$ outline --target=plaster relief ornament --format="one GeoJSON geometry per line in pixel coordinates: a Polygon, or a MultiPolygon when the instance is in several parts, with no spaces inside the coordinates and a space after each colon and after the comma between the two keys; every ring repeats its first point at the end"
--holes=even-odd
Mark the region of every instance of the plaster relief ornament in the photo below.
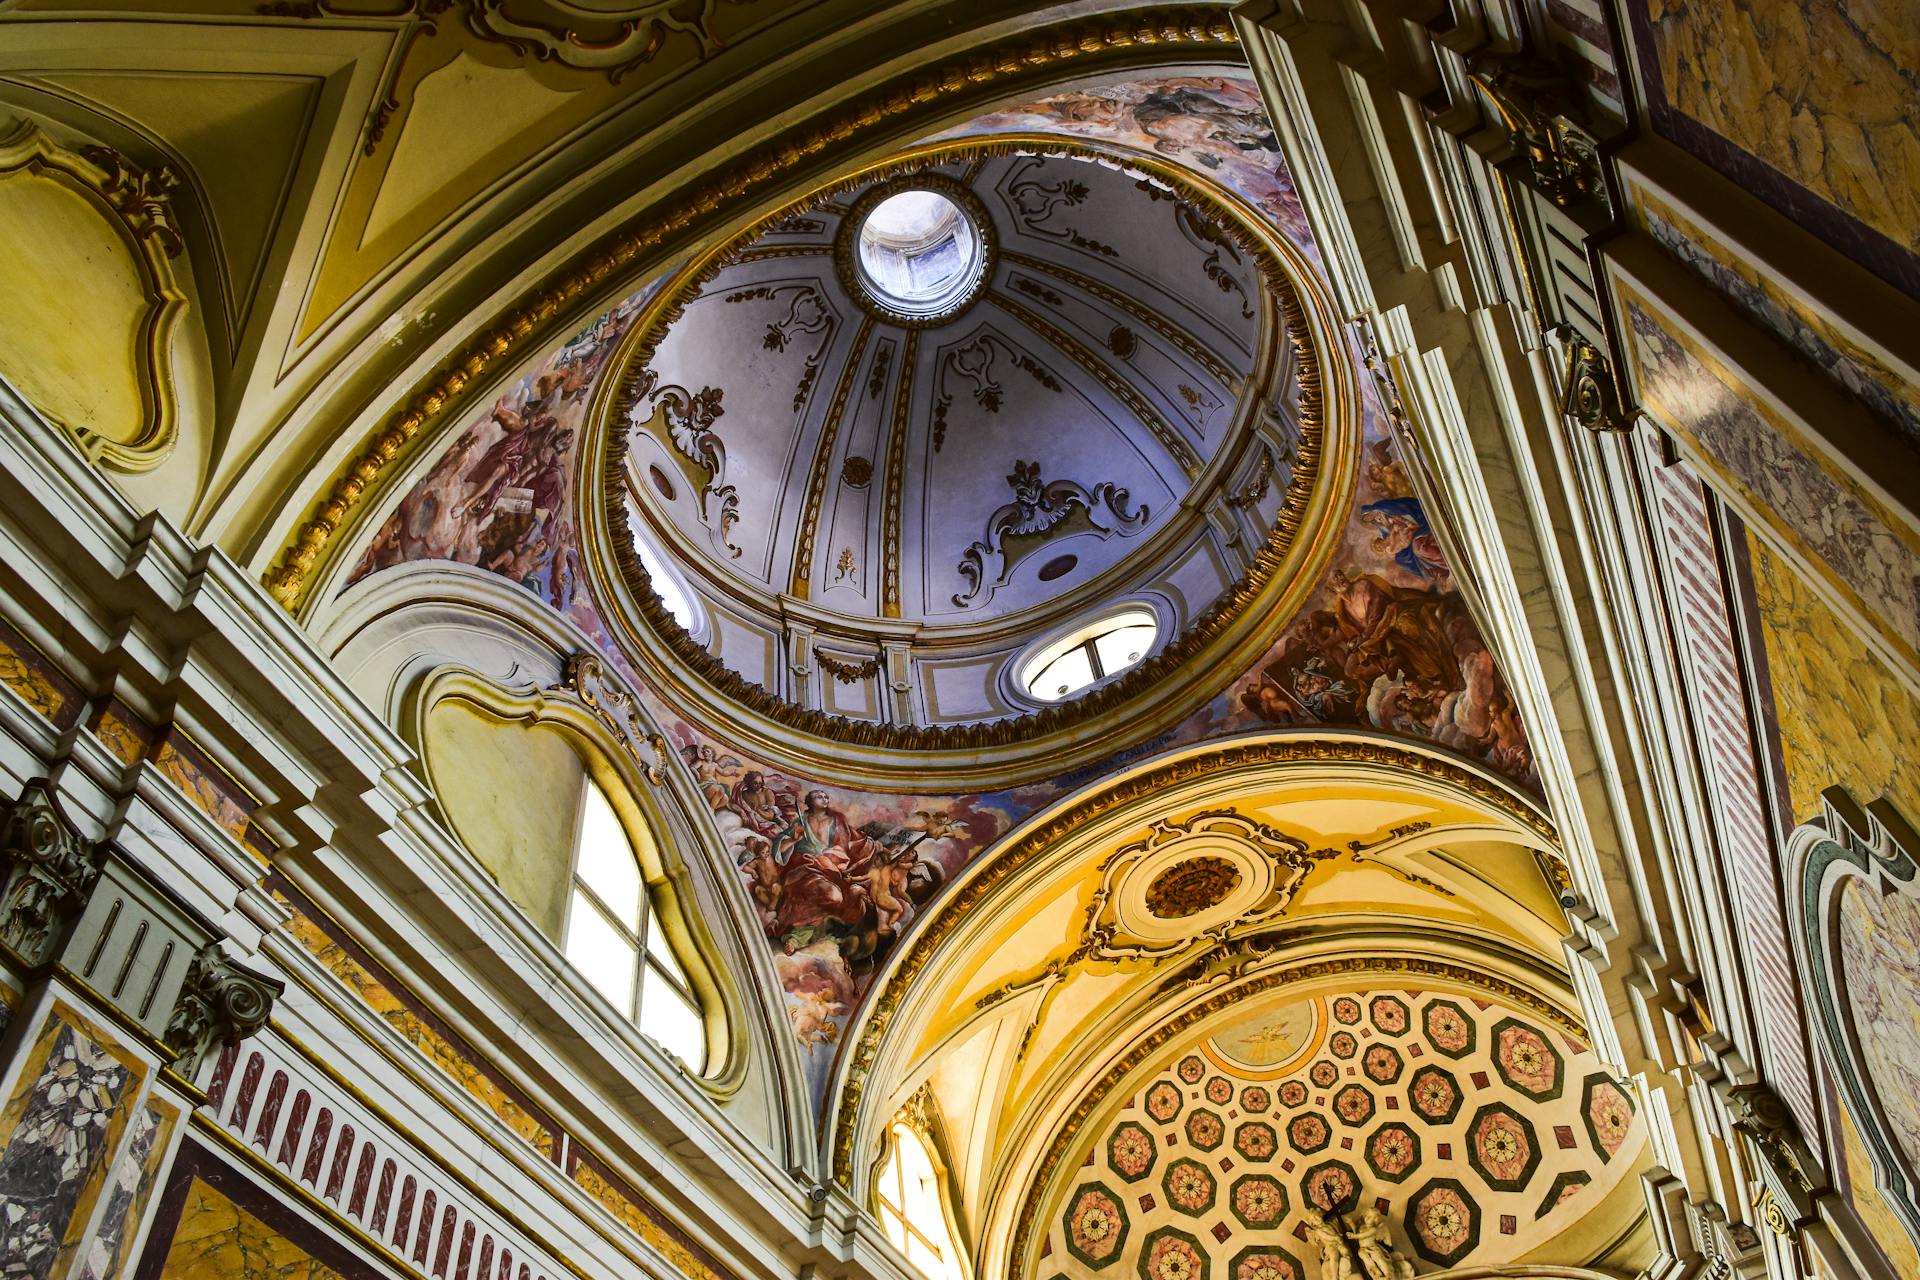
{"type": "Polygon", "coordinates": [[[509,46],[519,54],[581,70],[604,72],[615,85],[630,72],[654,60],[672,35],[690,35],[698,45],[698,56],[703,60],[724,46],[711,27],[716,0],[514,0],[473,0],[467,11],[468,25],[480,38],[509,46]]]}
{"type": "Polygon", "coordinates": [[[723,415],[723,388],[708,386],[695,393],[677,385],[660,383],[658,374],[650,368],[643,371],[627,417],[630,430],[649,435],[667,447],[686,479],[700,496],[702,522],[715,533],[718,542],[736,559],[742,550],[729,541],[730,530],[738,518],[738,495],[734,486],[726,481],[726,449],[713,424],[723,415]]]}
{"type": "Polygon", "coordinates": [[[1239,884],[1240,876],[1232,864],[1220,858],[1198,857],[1178,863],[1161,873],[1148,888],[1146,898],[1147,909],[1161,919],[1184,918],[1217,905],[1239,884]]]}
{"type": "Polygon", "coordinates": [[[1148,525],[1149,509],[1128,510],[1128,492],[1104,481],[1090,489],[1070,480],[1044,482],[1038,462],[1016,461],[1013,472],[1006,477],[1015,499],[997,508],[987,521],[985,538],[970,545],[957,568],[970,585],[968,590],[951,597],[956,606],[987,603],[997,588],[1004,585],[1018,565],[1051,541],[1079,534],[1093,534],[1103,539],[1134,536],[1148,525]]]}

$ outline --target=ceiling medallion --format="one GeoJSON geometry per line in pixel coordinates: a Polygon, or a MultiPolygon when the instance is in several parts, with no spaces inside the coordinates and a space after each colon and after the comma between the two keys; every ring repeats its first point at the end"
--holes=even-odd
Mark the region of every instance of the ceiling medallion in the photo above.
{"type": "Polygon", "coordinates": [[[1225,859],[1212,856],[1201,856],[1177,863],[1161,872],[1147,888],[1145,898],[1147,910],[1160,919],[1185,918],[1218,905],[1239,885],[1241,877],[1236,867],[1225,859]]]}
{"type": "Polygon", "coordinates": [[[860,307],[879,321],[907,328],[923,328],[948,323],[966,312],[980,299],[998,258],[997,234],[986,208],[969,187],[941,173],[906,172],[868,187],[841,221],[834,245],[835,271],[842,285],[860,307]]]}

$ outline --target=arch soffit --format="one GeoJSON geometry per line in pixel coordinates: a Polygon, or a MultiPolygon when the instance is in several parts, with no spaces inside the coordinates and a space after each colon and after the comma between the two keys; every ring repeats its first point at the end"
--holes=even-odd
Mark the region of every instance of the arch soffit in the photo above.
{"type": "MultiPolygon", "coordinates": [[[[1279,733],[1170,754],[1098,782],[1031,819],[971,865],[912,930],[877,977],[875,996],[849,1028],[848,1048],[829,1093],[834,1179],[851,1189],[862,1152],[905,1088],[927,1074],[930,1041],[965,1033],[967,1022],[938,1027],[950,990],[977,970],[978,946],[1031,905],[1037,886],[1062,883],[1168,816],[1221,807],[1231,795],[1287,780],[1301,788],[1361,785],[1380,794],[1395,792],[1447,816],[1447,821],[1399,836],[1406,849],[1380,851],[1396,858],[1430,850],[1452,829],[1533,854],[1520,864],[1549,885],[1549,901],[1564,893],[1565,876],[1552,826],[1533,806],[1492,776],[1438,752],[1357,732],[1328,732],[1324,729],[1279,733]]],[[[1347,914],[1336,950],[1370,945],[1376,959],[1342,974],[1432,972],[1423,979],[1492,989],[1570,1027],[1580,1025],[1574,1000],[1547,932],[1532,941],[1456,923],[1443,942],[1428,924],[1423,937],[1395,927],[1391,912],[1358,922],[1347,914]]],[[[1325,962],[1313,940],[1255,929],[1266,941],[1212,976],[1205,999],[1121,1000],[1082,1042],[1121,1042],[1156,1019],[1228,995],[1200,1019],[1232,1003],[1238,982],[1249,977],[1269,987],[1303,979],[1293,965],[1325,962]]],[[[1211,942],[1148,963],[1151,979],[1230,954],[1211,942]]],[[[1060,1098],[1060,1080],[1051,1079],[1033,1095],[1060,1098]]],[[[1237,942],[1230,921],[1219,940],[1237,942]]],[[[1290,923],[1282,911],[1273,917],[1275,927],[1290,923]]],[[[1393,871],[1373,871],[1385,881],[1397,879],[1393,871]]],[[[1340,847],[1341,855],[1371,852],[1340,847]]]]}

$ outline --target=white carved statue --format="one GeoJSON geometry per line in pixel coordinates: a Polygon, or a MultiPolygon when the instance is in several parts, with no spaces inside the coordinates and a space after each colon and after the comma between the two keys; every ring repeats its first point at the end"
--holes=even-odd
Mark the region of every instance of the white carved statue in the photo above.
{"type": "Polygon", "coordinates": [[[1318,1249],[1320,1260],[1319,1280],[1356,1280],[1351,1253],[1346,1239],[1339,1227],[1329,1222],[1314,1206],[1306,1205],[1302,1210],[1307,1236],[1318,1249]]]}
{"type": "MultiPolygon", "coordinates": [[[[1345,1236],[1343,1244],[1350,1243],[1366,1280],[1411,1280],[1414,1271],[1410,1262],[1398,1256],[1392,1244],[1385,1218],[1378,1210],[1369,1206],[1348,1214],[1340,1220],[1345,1236]]],[[[1310,1221],[1308,1229],[1312,1233],[1313,1227],[1310,1221]]]]}

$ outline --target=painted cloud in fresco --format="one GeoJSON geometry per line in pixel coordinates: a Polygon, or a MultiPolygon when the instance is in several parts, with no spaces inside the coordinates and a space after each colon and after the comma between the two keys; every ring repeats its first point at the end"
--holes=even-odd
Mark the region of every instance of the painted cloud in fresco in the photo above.
{"type": "MultiPolygon", "coordinates": [[[[1283,725],[1327,723],[1365,726],[1449,747],[1535,790],[1532,754],[1511,697],[1475,625],[1393,444],[1371,384],[1366,381],[1364,457],[1351,515],[1331,564],[1303,609],[1268,653],[1187,721],[1113,758],[1058,778],[988,795],[907,796],[850,789],[783,771],[691,723],[649,689],[636,685],[696,778],[770,945],[817,1101],[824,1089],[846,1025],[895,942],[971,859],[1028,816],[1122,763],[1181,745],[1283,725]]],[[[467,428],[382,526],[350,577],[352,583],[393,565],[424,559],[454,560],[511,578],[572,620],[634,679],[585,589],[570,502],[574,458],[593,384],[656,285],[641,289],[557,350],[467,428]]],[[[982,117],[945,137],[1012,131],[1065,133],[1153,151],[1222,183],[1262,212],[1295,243],[1314,254],[1306,220],[1251,81],[1228,77],[1182,77],[1076,91],[982,117]]]]}

